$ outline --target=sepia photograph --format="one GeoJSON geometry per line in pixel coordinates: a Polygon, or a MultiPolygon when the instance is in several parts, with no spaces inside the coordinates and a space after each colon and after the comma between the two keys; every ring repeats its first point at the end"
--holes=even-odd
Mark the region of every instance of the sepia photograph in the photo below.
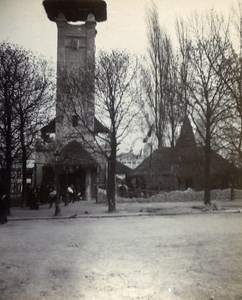
{"type": "Polygon", "coordinates": [[[0,300],[212,300],[242,300],[242,0],[0,0],[0,300]]]}

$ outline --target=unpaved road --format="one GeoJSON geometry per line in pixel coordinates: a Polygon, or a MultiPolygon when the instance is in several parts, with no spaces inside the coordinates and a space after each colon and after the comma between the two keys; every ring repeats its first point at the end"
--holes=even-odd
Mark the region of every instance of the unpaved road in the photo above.
{"type": "Polygon", "coordinates": [[[0,226],[0,299],[8,300],[65,299],[105,299],[135,299],[166,300],[173,299],[196,300],[210,299],[229,300],[242,300],[242,214],[205,214],[207,215],[166,216],[111,218],[56,220],[28,221],[12,221],[5,225],[0,226]]]}

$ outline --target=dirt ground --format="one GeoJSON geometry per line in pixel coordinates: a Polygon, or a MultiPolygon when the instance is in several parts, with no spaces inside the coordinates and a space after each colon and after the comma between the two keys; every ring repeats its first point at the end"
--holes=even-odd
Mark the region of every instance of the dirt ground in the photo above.
{"type": "Polygon", "coordinates": [[[209,299],[230,300],[242,300],[242,214],[221,214],[204,214],[169,216],[149,216],[114,218],[105,218],[46,220],[10,221],[4,225],[0,226],[0,299],[4,300],[71,299],[133,299],[168,300],[172,299],[197,300],[209,299]]]}

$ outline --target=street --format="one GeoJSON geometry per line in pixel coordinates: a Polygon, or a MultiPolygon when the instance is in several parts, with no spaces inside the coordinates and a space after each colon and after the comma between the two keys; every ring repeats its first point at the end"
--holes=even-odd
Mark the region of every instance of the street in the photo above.
{"type": "Polygon", "coordinates": [[[233,299],[238,300],[242,299],[242,214],[206,214],[171,216],[149,216],[114,218],[84,218],[76,219],[11,221],[0,227],[0,299],[4,300],[61,299],[139,299],[166,300],[173,299],[196,300],[211,299],[228,300],[233,299]]]}

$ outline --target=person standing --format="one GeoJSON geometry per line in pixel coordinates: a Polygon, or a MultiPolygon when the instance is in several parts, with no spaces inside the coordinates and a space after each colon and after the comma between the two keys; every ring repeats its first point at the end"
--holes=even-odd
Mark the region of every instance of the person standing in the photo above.
{"type": "Polygon", "coordinates": [[[8,222],[7,217],[7,211],[6,198],[4,190],[4,186],[2,184],[0,187],[0,224],[4,224],[8,222]]]}
{"type": "Polygon", "coordinates": [[[73,185],[70,185],[67,190],[68,191],[69,201],[70,202],[74,203],[74,190],[73,185]]]}

